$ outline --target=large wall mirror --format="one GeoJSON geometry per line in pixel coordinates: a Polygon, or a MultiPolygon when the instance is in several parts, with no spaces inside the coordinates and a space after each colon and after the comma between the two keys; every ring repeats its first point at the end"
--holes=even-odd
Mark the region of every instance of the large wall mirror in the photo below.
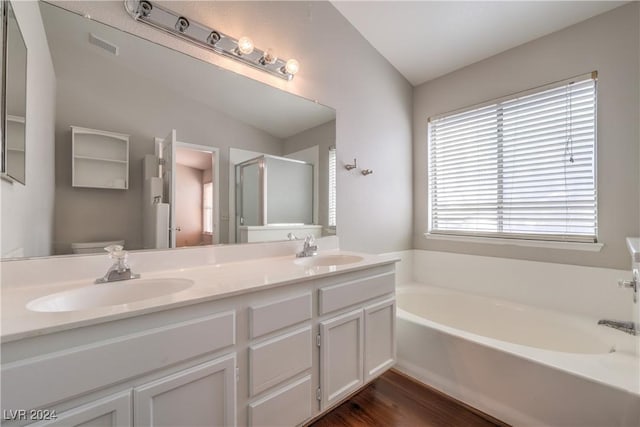
{"type": "MultiPolygon", "coordinates": [[[[244,77],[44,2],[38,3],[55,74],[55,172],[54,214],[50,256],[101,252],[106,244],[122,244],[128,251],[282,240],[335,234],[335,166],[335,110],[244,77]]],[[[13,247],[3,246],[4,258],[21,253],[13,247]]],[[[24,250],[24,257],[34,256],[24,250]]]]}
{"type": "Polygon", "coordinates": [[[25,184],[26,176],[25,170],[26,90],[27,60],[27,50],[24,38],[10,1],[4,1],[2,5],[3,11],[3,38],[5,42],[3,46],[3,87],[2,152],[2,172],[5,179],[25,184]]]}

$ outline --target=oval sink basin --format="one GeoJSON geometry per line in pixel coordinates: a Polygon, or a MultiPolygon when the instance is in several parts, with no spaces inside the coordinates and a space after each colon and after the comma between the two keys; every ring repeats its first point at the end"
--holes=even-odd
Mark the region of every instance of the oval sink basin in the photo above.
{"type": "Polygon", "coordinates": [[[194,284],[192,280],[171,278],[169,279],[138,279],[87,286],[67,291],[56,293],[32,300],[26,306],[30,311],[45,312],[64,312],[85,310],[94,308],[126,304],[172,294],[185,290],[194,284]]]}
{"type": "Polygon", "coordinates": [[[338,255],[322,255],[300,258],[298,258],[293,262],[299,265],[307,266],[312,267],[327,267],[334,266],[351,264],[359,262],[363,260],[363,257],[355,255],[336,254],[338,255]]]}

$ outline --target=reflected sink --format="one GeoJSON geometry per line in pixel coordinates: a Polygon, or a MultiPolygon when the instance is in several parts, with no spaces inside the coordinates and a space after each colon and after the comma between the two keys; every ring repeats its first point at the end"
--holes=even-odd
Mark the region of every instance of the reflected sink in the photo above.
{"type": "Polygon", "coordinates": [[[334,255],[320,255],[309,257],[298,258],[293,262],[299,265],[311,267],[325,267],[343,265],[351,264],[359,262],[363,260],[363,257],[355,255],[338,254],[334,255]]]}
{"type": "Polygon", "coordinates": [[[26,306],[30,311],[45,312],[64,312],[85,310],[94,308],[126,304],[145,300],[180,292],[192,286],[195,282],[185,279],[170,278],[166,279],[138,279],[85,286],[77,289],[56,293],[32,300],[26,306]]]}

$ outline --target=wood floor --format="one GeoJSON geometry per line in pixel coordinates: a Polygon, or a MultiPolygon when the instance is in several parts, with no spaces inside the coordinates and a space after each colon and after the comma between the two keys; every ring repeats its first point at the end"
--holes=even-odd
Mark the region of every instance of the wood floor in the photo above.
{"type": "Polygon", "coordinates": [[[467,427],[506,426],[500,422],[469,408],[462,404],[432,389],[426,387],[393,370],[387,372],[349,400],[313,423],[311,427],[343,426],[348,427],[400,427],[443,427],[447,426],[456,427],[467,427]]]}

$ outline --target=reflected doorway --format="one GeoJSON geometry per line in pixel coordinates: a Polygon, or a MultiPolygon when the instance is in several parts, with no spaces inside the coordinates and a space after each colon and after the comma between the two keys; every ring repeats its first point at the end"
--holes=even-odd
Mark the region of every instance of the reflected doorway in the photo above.
{"type": "Polygon", "coordinates": [[[218,185],[217,160],[218,150],[212,147],[176,142],[175,156],[175,247],[182,247],[208,245],[219,243],[218,205],[218,185]]]}

